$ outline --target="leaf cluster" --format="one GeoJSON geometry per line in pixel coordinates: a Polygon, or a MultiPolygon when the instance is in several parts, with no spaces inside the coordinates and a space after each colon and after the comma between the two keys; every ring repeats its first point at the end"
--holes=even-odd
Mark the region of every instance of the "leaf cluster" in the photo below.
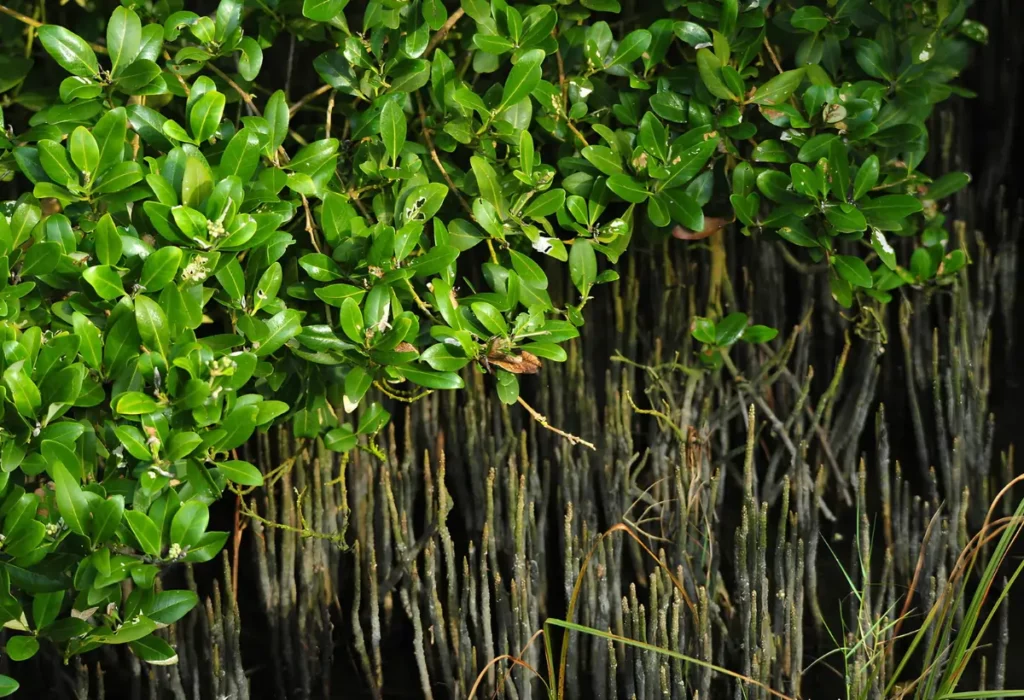
{"type": "MultiPolygon", "coordinates": [[[[966,62],[969,41],[984,41],[984,28],[965,19],[967,0],[761,0],[664,0],[654,13],[625,16],[617,0],[524,4],[495,0],[399,0],[220,3],[209,17],[164,0],[125,2],[94,20],[88,37],[6,8],[0,30],[25,52],[0,57],[1,104],[0,179],[14,181],[23,194],[0,205],[0,519],[0,611],[7,626],[25,632],[7,645],[12,659],[29,658],[46,638],[70,656],[105,644],[126,643],[147,662],[172,663],[175,654],[156,630],[183,615],[196,601],[180,591],[156,593],[155,578],[169,563],[207,561],[223,546],[228,534],[207,529],[209,508],[228,487],[258,487],[264,474],[236,454],[255,432],[286,422],[297,438],[322,439],[331,450],[373,449],[372,436],[390,420],[386,408],[367,399],[372,387],[407,401],[427,391],[461,388],[466,371],[487,372],[505,403],[519,400],[520,380],[564,359],[595,286],[618,279],[612,267],[635,237],[664,238],[673,226],[703,232],[706,215],[737,221],[742,234],[780,240],[829,270],[834,297],[846,307],[866,298],[884,302],[897,286],[942,283],[966,262],[962,250],[950,250],[939,202],[968,183],[962,172],[932,179],[918,170],[930,146],[926,123],[935,103],[965,91],[951,84],[966,62]],[[293,76],[263,57],[292,43],[317,49],[308,74],[320,82],[300,100],[288,97],[293,76]],[[564,263],[578,296],[564,302],[549,289],[549,271],[564,263]],[[908,239],[909,261],[899,259],[891,237],[908,239]]],[[[767,343],[775,332],[738,314],[697,320],[693,331],[711,362],[738,339],[767,343]]]]}

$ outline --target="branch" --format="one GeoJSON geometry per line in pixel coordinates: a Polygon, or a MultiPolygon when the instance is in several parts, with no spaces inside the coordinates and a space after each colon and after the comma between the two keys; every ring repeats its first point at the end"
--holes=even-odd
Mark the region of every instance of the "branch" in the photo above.
{"type": "Polygon", "coordinates": [[[229,85],[241,98],[251,113],[257,116],[262,116],[260,111],[253,101],[251,95],[243,89],[236,83],[221,69],[211,62],[206,64],[209,68],[229,85]]]}
{"type": "Polygon", "coordinates": [[[565,438],[573,445],[583,445],[592,450],[597,450],[594,444],[579,437],[563,431],[549,423],[547,418],[531,406],[520,396],[517,399],[518,403],[526,409],[533,419],[546,429],[559,435],[565,438]]]}
{"type": "Polygon", "coordinates": [[[431,38],[423,55],[425,57],[429,56],[434,49],[444,40],[450,31],[465,13],[465,10],[460,6],[448,19],[444,24],[431,38]]]}

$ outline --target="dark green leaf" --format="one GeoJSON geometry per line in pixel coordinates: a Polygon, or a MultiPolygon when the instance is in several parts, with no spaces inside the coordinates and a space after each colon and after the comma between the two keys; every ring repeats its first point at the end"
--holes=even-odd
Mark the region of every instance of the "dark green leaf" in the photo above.
{"type": "Polygon", "coordinates": [[[868,288],[872,287],[872,279],[870,271],[862,259],[854,256],[838,255],[833,257],[833,264],[840,277],[849,283],[854,286],[868,288]]]}
{"type": "Polygon", "coordinates": [[[784,103],[793,93],[803,80],[804,74],[804,68],[800,68],[780,73],[759,86],[749,101],[753,103],[768,106],[784,103]]]}

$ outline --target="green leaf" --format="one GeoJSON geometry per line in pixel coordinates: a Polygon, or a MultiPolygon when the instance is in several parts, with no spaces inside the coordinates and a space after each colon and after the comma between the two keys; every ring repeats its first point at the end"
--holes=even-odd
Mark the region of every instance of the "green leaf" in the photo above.
{"type": "Polygon", "coordinates": [[[872,153],[864,162],[858,170],[854,180],[853,200],[858,201],[864,197],[876,185],[879,175],[879,160],[877,156],[872,153]]]}
{"type": "Polygon", "coordinates": [[[448,17],[448,13],[442,1],[440,0],[424,0],[421,6],[421,12],[424,19],[432,31],[438,31],[444,24],[448,17]]]}
{"type": "Polygon", "coordinates": [[[18,662],[27,660],[33,657],[39,651],[39,642],[35,637],[31,636],[18,635],[9,638],[6,645],[6,652],[12,661],[18,662]]]}
{"type": "Polygon", "coordinates": [[[461,377],[456,373],[451,371],[440,372],[407,366],[400,369],[400,374],[408,381],[427,388],[438,390],[464,389],[464,383],[461,377]]]}
{"type": "Polygon", "coordinates": [[[228,452],[241,446],[250,438],[255,429],[258,410],[257,405],[250,405],[239,406],[229,413],[220,426],[226,433],[217,446],[219,450],[228,452]]]}
{"type": "Polygon", "coordinates": [[[620,173],[610,176],[607,181],[607,185],[609,189],[624,200],[631,203],[643,203],[647,198],[649,193],[644,185],[636,179],[628,175],[620,173]]]}
{"type": "Polygon", "coordinates": [[[346,5],[348,0],[304,0],[302,7],[302,14],[307,18],[319,22],[329,22],[336,17],[339,16],[346,5]]]}
{"type": "Polygon", "coordinates": [[[719,347],[726,347],[731,345],[737,341],[743,333],[748,321],[747,315],[739,312],[734,312],[719,320],[715,327],[715,344],[719,347]]]}
{"type": "Polygon", "coordinates": [[[260,149],[260,141],[258,133],[254,129],[244,128],[234,134],[226,146],[216,173],[220,179],[235,176],[245,184],[249,181],[259,165],[260,149]]]}
{"type": "Polygon", "coordinates": [[[881,45],[873,40],[860,38],[854,41],[855,46],[854,53],[857,64],[871,77],[890,81],[891,77],[887,68],[883,50],[881,45]]]}
{"type": "Polygon", "coordinates": [[[192,135],[197,143],[201,143],[212,137],[219,127],[224,111],[226,100],[225,95],[214,90],[210,90],[201,96],[192,107],[189,122],[192,135]]]}
{"type": "Polygon", "coordinates": [[[77,311],[72,314],[73,332],[80,339],[79,348],[79,353],[89,367],[98,371],[101,367],[103,343],[100,331],[86,316],[77,311]]]}
{"type": "Polygon", "coordinates": [[[830,224],[839,232],[847,232],[851,233],[864,231],[867,227],[867,222],[863,214],[857,209],[850,205],[831,205],[825,211],[825,215],[830,224]]]}
{"type": "Polygon", "coordinates": [[[689,147],[675,159],[669,169],[669,177],[664,181],[663,188],[672,188],[684,186],[700,172],[717,149],[720,137],[716,135],[709,138],[703,138],[694,145],[689,147]]]}
{"type": "Polygon", "coordinates": [[[135,12],[124,7],[115,7],[107,26],[106,37],[106,46],[111,59],[111,73],[115,78],[119,76],[122,70],[137,58],[141,46],[142,34],[141,20],[135,12]]]}
{"type": "Polygon", "coordinates": [[[161,533],[151,518],[143,512],[135,510],[126,510],[123,515],[132,532],[146,554],[157,558],[161,553],[161,533]]]}
{"type": "Polygon", "coordinates": [[[94,545],[108,541],[115,534],[121,523],[124,511],[124,497],[120,495],[114,495],[102,501],[96,505],[92,524],[92,538],[94,545]]]}
{"type": "Polygon", "coordinates": [[[548,285],[548,280],[542,268],[530,257],[514,250],[509,250],[513,267],[521,279],[524,284],[542,290],[547,289],[548,285]]]}
{"type": "Polygon", "coordinates": [[[781,73],[770,79],[757,88],[750,100],[753,104],[772,106],[786,102],[803,80],[805,69],[799,68],[781,73]]]}
{"type": "Polygon", "coordinates": [[[76,34],[60,26],[52,25],[43,25],[37,29],[39,38],[45,49],[64,69],[74,75],[85,77],[95,77],[100,72],[96,56],[92,49],[86,41],[76,34]]]}
{"type": "Polygon", "coordinates": [[[500,218],[504,220],[506,214],[505,201],[497,174],[489,162],[483,158],[476,156],[471,156],[471,165],[482,198],[491,203],[497,211],[500,218]]]}
{"type": "Polygon", "coordinates": [[[643,29],[639,29],[631,32],[622,39],[611,62],[607,67],[629,64],[641,57],[651,44],[652,36],[649,31],[643,29]]]}
{"type": "Polygon", "coordinates": [[[604,174],[611,175],[622,173],[623,171],[621,160],[611,149],[605,146],[595,145],[584,147],[581,152],[584,158],[604,174]]]}
{"type": "Polygon", "coordinates": [[[159,407],[155,400],[143,393],[139,392],[127,392],[119,396],[115,406],[115,411],[122,415],[139,415],[152,413],[158,410],[159,407]]]}
{"type": "Polygon", "coordinates": [[[351,299],[358,305],[366,294],[366,291],[352,285],[341,283],[340,283],[314,289],[316,296],[326,303],[338,307],[344,307],[346,300],[351,299]]]}
{"type": "Polygon", "coordinates": [[[168,246],[159,249],[147,257],[144,263],[139,282],[140,286],[147,292],[154,292],[159,291],[174,280],[182,260],[183,254],[181,249],[173,246],[168,246]]]}
{"type": "Polygon", "coordinates": [[[713,95],[722,99],[735,100],[736,96],[727,88],[722,78],[722,63],[714,53],[705,47],[697,51],[697,59],[698,71],[702,81],[709,92],[713,95]]]}
{"type": "Polygon", "coordinates": [[[815,136],[808,140],[800,149],[798,153],[798,159],[804,163],[816,163],[819,159],[828,157],[833,142],[839,139],[839,135],[826,133],[815,136]]]}
{"type": "Polygon", "coordinates": [[[198,595],[190,590],[166,590],[157,593],[151,604],[142,608],[146,617],[160,624],[169,625],[181,619],[197,605],[199,601],[198,595]]]}
{"type": "Polygon", "coordinates": [[[20,275],[26,278],[44,276],[50,274],[59,265],[61,254],[61,245],[54,241],[41,241],[33,244],[25,254],[20,275]]]}
{"type": "Polygon", "coordinates": [[[837,255],[832,258],[833,264],[838,275],[853,286],[868,288],[872,287],[872,277],[870,271],[862,259],[854,256],[841,255],[837,255]]]}
{"type": "Polygon", "coordinates": [[[0,697],[6,697],[15,693],[21,687],[18,681],[5,675],[0,674],[0,697]]]}
{"type": "Polygon", "coordinates": [[[532,49],[521,54],[513,67],[504,83],[501,101],[496,111],[501,111],[509,106],[517,103],[532,92],[537,86],[541,80],[542,68],[545,52],[541,49],[532,49]]]}
{"type": "Polygon", "coordinates": [[[850,184],[849,164],[847,151],[845,146],[840,140],[832,142],[828,161],[829,167],[829,176],[833,195],[842,202],[847,202],[847,196],[850,184]]]}
{"type": "Polygon", "coordinates": [[[871,244],[876,253],[885,266],[891,270],[896,270],[898,266],[894,250],[880,230],[876,229],[872,229],[871,240],[871,244]]]}
{"type": "Polygon", "coordinates": [[[356,299],[349,295],[343,299],[341,306],[341,323],[344,333],[355,343],[360,346],[365,345],[366,339],[363,322],[363,314],[356,299]]]}
{"type": "Polygon", "coordinates": [[[57,617],[59,613],[66,593],[62,590],[53,592],[39,593],[33,597],[32,613],[35,629],[39,630],[51,624],[57,617]]]}
{"type": "Polygon", "coordinates": [[[666,190],[659,193],[657,197],[667,208],[672,219],[691,231],[700,232],[704,230],[705,222],[702,210],[698,202],[684,190],[680,189],[666,190]]]}
{"type": "Polygon", "coordinates": [[[411,93],[427,84],[430,76],[430,63],[424,60],[414,59],[407,59],[399,62],[390,72],[391,83],[389,93],[411,93]]]}
{"type": "Polygon", "coordinates": [[[587,296],[597,277],[597,261],[594,248],[590,241],[583,239],[578,239],[572,244],[569,256],[570,277],[573,283],[583,296],[587,296]]]}
{"type": "Polygon", "coordinates": [[[403,109],[397,100],[390,99],[386,102],[380,114],[380,127],[382,138],[388,153],[392,161],[396,161],[399,154],[406,141],[407,121],[403,109]]]}
{"type": "Polygon", "coordinates": [[[504,54],[515,48],[515,44],[509,39],[500,35],[486,34],[478,32],[473,37],[473,44],[483,52],[497,56],[504,54]]]}
{"type": "Polygon", "coordinates": [[[754,344],[769,342],[779,335],[777,329],[762,325],[751,325],[743,329],[742,338],[745,341],[754,344]]]}
{"type": "Polygon", "coordinates": [[[105,213],[98,223],[94,232],[96,253],[100,262],[105,265],[116,265],[121,258],[123,247],[120,235],[110,215],[105,213]]]}
{"type": "Polygon", "coordinates": [[[143,174],[141,166],[134,162],[124,162],[115,165],[101,173],[92,188],[93,194],[110,194],[123,191],[142,180],[143,174]]]}
{"type": "Polygon", "coordinates": [[[355,434],[349,424],[346,424],[341,427],[329,431],[324,437],[324,443],[327,449],[338,452],[345,452],[354,448],[358,442],[358,435],[355,434]]]}
{"type": "Polygon", "coordinates": [[[271,95],[267,102],[264,115],[270,129],[268,155],[280,148],[288,133],[290,117],[287,102],[283,90],[278,90],[271,95]]]}
{"type": "Polygon", "coordinates": [[[161,68],[154,62],[147,59],[138,59],[129,65],[122,71],[116,81],[118,89],[127,94],[151,94],[155,92],[158,94],[163,91],[163,84],[161,78],[161,68]]]}
{"type": "Polygon", "coordinates": [[[170,347],[170,333],[166,315],[160,305],[148,297],[140,294],[134,300],[136,321],[140,335],[147,348],[157,352],[167,360],[171,360],[170,347]]]}
{"type": "Polygon", "coordinates": [[[487,330],[494,335],[501,336],[506,336],[508,333],[508,328],[506,323],[500,312],[492,305],[486,302],[472,302],[471,307],[474,315],[487,330]]]}
{"type": "Polygon", "coordinates": [[[114,268],[108,265],[100,265],[87,268],[82,276],[90,285],[101,299],[110,300],[121,297],[126,294],[120,277],[114,268]]]}
{"type": "Polygon", "coordinates": [[[263,483],[263,477],[257,468],[247,462],[236,460],[216,463],[217,467],[229,481],[245,486],[261,486],[263,483]]]}
{"type": "Polygon", "coordinates": [[[14,404],[19,414],[33,420],[41,407],[41,396],[38,388],[26,371],[24,359],[11,364],[4,370],[3,381],[9,393],[8,397],[14,404]]]}
{"type": "Polygon", "coordinates": [[[789,242],[802,247],[817,248],[819,245],[816,239],[810,233],[802,222],[796,221],[788,225],[780,228],[778,232],[781,237],[789,242]]]}
{"type": "Polygon", "coordinates": [[[192,548],[184,558],[184,562],[195,563],[201,563],[211,560],[223,547],[228,537],[229,533],[225,532],[207,532],[196,546],[192,548]]]}
{"type": "Polygon", "coordinates": [[[537,218],[548,216],[555,213],[562,208],[566,198],[565,190],[561,189],[552,189],[541,194],[532,200],[526,207],[523,213],[525,216],[537,218]]]}
{"type": "Polygon", "coordinates": [[[86,535],[90,522],[90,511],[88,501],[78,482],[62,464],[49,464],[48,470],[54,479],[58,509],[65,523],[70,530],[80,535],[86,535]]]}
{"type": "Polygon", "coordinates": [[[870,223],[883,222],[898,222],[922,210],[921,202],[916,198],[910,195],[886,195],[859,202],[858,206],[870,223]]]}
{"type": "Polygon", "coordinates": [[[98,145],[93,135],[83,126],[78,126],[72,133],[70,139],[70,154],[73,162],[83,173],[96,173],[99,165],[100,154],[98,145]]]}
{"type": "Polygon", "coordinates": [[[259,73],[262,67],[264,58],[262,49],[257,41],[251,37],[243,37],[239,44],[239,48],[240,54],[238,60],[239,73],[244,80],[249,81],[255,80],[259,73]]]}
{"type": "Polygon", "coordinates": [[[152,634],[129,642],[128,645],[132,652],[141,660],[152,665],[172,665],[177,663],[179,657],[169,643],[157,636],[152,634]]]}
{"type": "Polygon", "coordinates": [[[79,173],[69,162],[66,149],[55,141],[44,139],[38,142],[39,161],[47,176],[53,181],[66,186],[79,184],[79,173]]]}
{"type": "Polygon", "coordinates": [[[702,343],[709,345],[714,345],[716,341],[716,331],[714,322],[711,319],[703,317],[694,317],[691,323],[691,333],[692,337],[702,343]]]}
{"type": "Polygon", "coordinates": [[[971,177],[968,173],[962,172],[951,172],[942,176],[929,185],[926,197],[931,200],[939,200],[948,197],[966,187],[971,182],[971,177]]]}

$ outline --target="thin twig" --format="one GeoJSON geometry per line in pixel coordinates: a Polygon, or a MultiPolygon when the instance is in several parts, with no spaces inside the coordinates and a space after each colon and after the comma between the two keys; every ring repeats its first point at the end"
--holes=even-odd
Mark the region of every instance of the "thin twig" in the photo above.
{"type": "Polygon", "coordinates": [[[780,74],[784,72],[778,59],[770,43],[766,37],[763,42],[769,54],[773,64],[777,70],[780,74]]]}
{"type": "Polygon", "coordinates": [[[321,253],[322,252],[316,240],[316,231],[308,201],[305,195],[300,195],[305,213],[306,224],[305,229],[309,235],[312,244],[317,253],[321,253]]]}
{"type": "Polygon", "coordinates": [[[329,97],[328,104],[325,126],[325,138],[330,138],[331,126],[332,128],[333,113],[335,105],[336,91],[332,90],[329,97]]]}
{"type": "Polygon", "coordinates": [[[27,25],[37,28],[43,26],[43,23],[35,19],[3,5],[0,5],[0,12],[9,16],[27,25]]]}
{"type": "Polygon", "coordinates": [[[444,24],[431,38],[422,57],[428,57],[431,53],[445,38],[461,17],[465,14],[465,10],[460,6],[448,19],[444,24]]]}
{"type": "Polygon", "coordinates": [[[594,444],[579,437],[566,432],[550,424],[547,418],[531,406],[520,396],[517,399],[518,403],[528,411],[533,419],[546,429],[559,435],[567,439],[572,445],[581,444],[596,452],[596,448],[594,444]]]}
{"type": "Polygon", "coordinates": [[[431,136],[431,131],[426,124],[426,115],[424,105],[421,97],[418,91],[415,94],[418,110],[421,122],[422,132],[433,161],[438,168],[452,192],[455,194],[463,208],[473,218],[472,209],[463,197],[440,160],[431,136]]]}
{"type": "Polygon", "coordinates": [[[208,67],[231,87],[241,98],[249,110],[251,114],[258,116],[262,116],[260,111],[253,101],[251,95],[242,88],[236,83],[221,69],[212,63],[207,63],[208,67]]]}
{"type": "Polygon", "coordinates": [[[329,84],[323,84],[315,90],[299,98],[289,109],[289,115],[293,116],[303,107],[309,102],[333,89],[329,84]]]}

